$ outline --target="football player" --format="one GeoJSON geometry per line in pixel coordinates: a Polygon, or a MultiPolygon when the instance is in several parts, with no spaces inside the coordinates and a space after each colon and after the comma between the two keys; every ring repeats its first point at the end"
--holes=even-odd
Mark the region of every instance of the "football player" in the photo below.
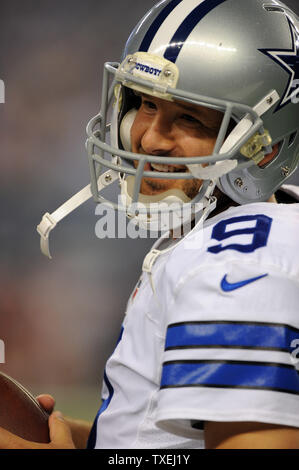
{"type": "MultiPolygon", "coordinates": [[[[102,405],[92,426],[70,420],[60,421],[51,416],[52,447],[83,446],[89,434],[88,448],[299,448],[299,384],[297,352],[299,341],[299,255],[298,244],[299,218],[299,189],[285,183],[298,167],[299,158],[298,67],[299,22],[295,14],[278,0],[162,0],[147,13],[130,35],[120,63],[106,63],[104,69],[101,113],[88,124],[88,150],[91,174],[91,191],[96,202],[108,203],[101,190],[116,181],[120,185],[121,199],[110,204],[147,229],[167,226],[169,230],[157,241],[144,260],[142,274],[129,300],[117,345],[105,368],[102,405]]],[[[49,231],[62,217],[56,213],[46,216],[40,229],[43,250],[48,254],[47,241],[49,231]]],[[[32,446],[2,431],[0,445],[32,446]]],[[[38,399],[46,409],[53,409],[52,397],[43,396],[38,399]]]]}

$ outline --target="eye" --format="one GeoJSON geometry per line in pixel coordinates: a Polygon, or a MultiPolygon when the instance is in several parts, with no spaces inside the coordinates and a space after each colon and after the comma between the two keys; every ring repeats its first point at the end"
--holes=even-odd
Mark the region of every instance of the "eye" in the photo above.
{"type": "Polygon", "coordinates": [[[214,135],[217,135],[219,128],[212,123],[203,121],[193,116],[194,115],[184,113],[179,116],[179,119],[180,125],[188,129],[188,128],[199,132],[210,137],[214,137],[214,135]]]}
{"type": "Polygon", "coordinates": [[[156,110],[157,108],[156,104],[153,102],[149,100],[145,99],[142,100],[142,105],[143,105],[145,109],[152,110],[156,110]]]}
{"type": "Polygon", "coordinates": [[[188,122],[197,124],[201,124],[200,121],[191,115],[187,114],[183,114],[180,118],[188,122]]]}
{"type": "Polygon", "coordinates": [[[201,121],[192,115],[190,114],[181,114],[179,117],[179,122],[184,126],[192,128],[201,128],[205,127],[201,121]]]}

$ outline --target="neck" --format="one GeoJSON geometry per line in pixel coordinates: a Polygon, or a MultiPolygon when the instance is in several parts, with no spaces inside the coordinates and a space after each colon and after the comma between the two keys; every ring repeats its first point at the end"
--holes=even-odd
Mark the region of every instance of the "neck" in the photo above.
{"type": "MultiPolygon", "coordinates": [[[[238,206],[239,204],[235,202],[226,195],[223,193],[216,187],[214,192],[213,194],[217,199],[217,205],[215,210],[210,214],[213,216],[224,211],[230,207],[233,206],[238,206]]],[[[277,202],[276,198],[274,193],[268,200],[267,202],[273,203],[277,203],[277,202]]]]}
{"type": "Polygon", "coordinates": [[[226,210],[227,209],[232,206],[238,206],[239,204],[235,202],[231,199],[225,194],[217,187],[216,187],[214,191],[213,196],[215,196],[217,200],[217,204],[215,210],[211,212],[210,216],[208,217],[212,216],[212,217],[226,210]]]}
{"type": "Polygon", "coordinates": [[[270,200],[266,201],[272,203],[277,203],[277,200],[274,194],[268,199],[270,200]]]}

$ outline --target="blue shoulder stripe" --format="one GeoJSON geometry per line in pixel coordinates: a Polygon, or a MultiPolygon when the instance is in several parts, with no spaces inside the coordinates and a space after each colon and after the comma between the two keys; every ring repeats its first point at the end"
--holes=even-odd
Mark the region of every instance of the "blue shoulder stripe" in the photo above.
{"type": "Polygon", "coordinates": [[[299,394],[299,377],[297,372],[294,367],[282,364],[276,364],[261,362],[221,361],[213,360],[211,361],[171,361],[164,363],[163,368],[161,382],[161,389],[169,388],[188,387],[205,387],[228,388],[235,388],[278,391],[293,394],[299,394]]]}
{"type": "Polygon", "coordinates": [[[168,328],[166,338],[165,350],[189,348],[230,348],[270,350],[274,350],[286,352],[293,352],[292,341],[299,338],[299,330],[286,325],[249,322],[212,321],[210,322],[189,322],[171,325],[168,328]]]}

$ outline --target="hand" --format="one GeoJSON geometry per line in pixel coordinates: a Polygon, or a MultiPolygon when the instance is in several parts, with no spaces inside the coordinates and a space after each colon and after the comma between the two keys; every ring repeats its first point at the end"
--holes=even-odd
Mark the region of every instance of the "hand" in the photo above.
{"type": "Polygon", "coordinates": [[[54,409],[55,405],[55,400],[51,395],[47,394],[42,394],[38,396],[37,395],[36,399],[39,403],[42,408],[48,413],[51,414],[54,409]]]}
{"type": "Polygon", "coordinates": [[[70,427],[59,411],[53,412],[55,401],[51,395],[41,395],[37,397],[37,399],[41,406],[49,413],[51,413],[49,417],[49,423],[50,443],[48,444],[32,442],[15,435],[0,427],[0,449],[73,449],[75,448],[70,427]]]}
{"type": "MultiPolygon", "coordinates": [[[[86,449],[88,439],[92,425],[92,423],[80,419],[76,419],[69,417],[63,417],[71,430],[72,438],[75,448],[80,449],[86,449]]],[[[36,398],[42,407],[42,408],[50,414],[53,410],[55,405],[55,400],[52,396],[47,394],[37,396],[36,398]]]]}

